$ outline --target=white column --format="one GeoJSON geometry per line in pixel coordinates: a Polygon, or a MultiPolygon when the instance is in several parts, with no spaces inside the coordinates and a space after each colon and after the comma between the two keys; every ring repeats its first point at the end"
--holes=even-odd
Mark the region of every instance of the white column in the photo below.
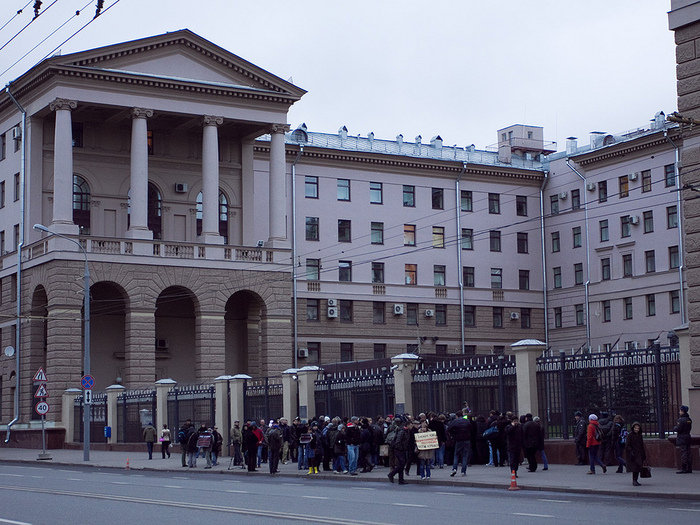
{"type": "Polygon", "coordinates": [[[534,339],[530,340],[522,340],[512,344],[506,354],[515,355],[516,366],[518,413],[523,414],[529,413],[534,414],[539,414],[539,407],[537,387],[537,358],[541,356],[547,347],[545,343],[534,339]]]}
{"type": "Polygon", "coordinates": [[[205,116],[203,120],[202,169],[203,188],[202,193],[202,228],[201,241],[206,243],[223,244],[223,238],[219,234],[219,160],[218,127],[224,122],[222,117],[205,116]]]}
{"type": "Polygon", "coordinates": [[[282,374],[283,392],[283,415],[288,421],[292,421],[294,417],[298,415],[298,408],[297,404],[299,389],[298,391],[297,370],[293,368],[285,370],[282,374]]]}
{"type": "Polygon", "coordinates": [[[153,239],[153,233],[149,231],[147,222],[148,204],[148,152],[147,119],[153,115],[153,109],[132,108],[132,119],[130,191],[130,227],[126,234],[128,238],[153,239]]]}
{"type": "Polygon", "coordinates": [[[315,392],[314,383],[319,373],[322,369],[317,366],[306,366],[297,370],[299,401],[299,417],[303,419],[311,419],[316,415],[315,392]]]}
{"type": "Polygon", "coordinates": [[[285,218],[287,209],[285,197],[286,182],[285,177],[286,172],[285,149],[285,132],[289,131],[289,125],[274,125],[271,130],[271,140],[269,170],[269,238],[268,243],[272,246],[288,247],[285,218]]]}
{"type": "Polygon", "coordinates": [[[395,404],[394,409],[394,414],[402,414],[407,413],[414,416],[412,394],[412,372],[420,359],[416,354],[401,354],[391,358],[391,362],[393,370],[394,376],[395,404]]]}
{"type": "Polygon", "coordinates": [[[56,98],[50,105],[50,109],[55,112],[54,161],[53,202],[53,209],[52,230],[62,233],[78,233],[78,227],[74,225],[72,211],[73,181],[73,157],[72,118],[71,111],[77,107],[77,101],[56,98]]]}
{"type": "Polygon", "coordinates": [[[107,397],[107,424],[111,429],[111,437],[106,441],[111,444],[117,443],[119,422],[118,413],[118,396],[126,390],[124,386],[116,384],[108,387],[105,390],[107,397]]]}

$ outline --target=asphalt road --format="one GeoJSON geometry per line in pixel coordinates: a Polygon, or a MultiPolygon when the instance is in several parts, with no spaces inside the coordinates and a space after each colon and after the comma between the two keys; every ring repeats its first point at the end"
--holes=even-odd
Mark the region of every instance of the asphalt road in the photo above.
{"type": "Polygon", "coordinates": [[[420,523],[430,525],[436,520],[445,523],[503,523],[515,520],[519,523],[580,523],[589,525],[593,516],[605,515],[605,523],[626,524],[676,522],[695,523],[700,522],[700,502],[541,492],[511,492],[501,489],[456,488],[414,484],[403,486],[386,482],[346,483],[329,483],[319,479],[295,479],[265,476],[233,477],[201,473],[139,472],[107,469],[0,463],[0,524],[59,524],[206,523],[225,523],[243,519],[246,523],[269,524],[287,522],[355,525],[420,523]]]}

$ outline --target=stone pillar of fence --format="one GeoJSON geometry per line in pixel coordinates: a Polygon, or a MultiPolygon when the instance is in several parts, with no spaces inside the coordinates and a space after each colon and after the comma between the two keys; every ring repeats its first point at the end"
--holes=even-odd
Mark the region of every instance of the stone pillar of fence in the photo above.
{"type": "Polygon", "coordinates": [[[234,405],[229,406],[229,398],[228,393],[230,382],[234,377],[230,375],[223,375],[214,379],[215,391],[215,420],[212,425],[218,426],[219,431],[222,436],[224,446],[222,446],[222,455],[227,455],[229,449],[225,445],[229,443],[230,430],[233,425],[233,419],[231,419],[231,407],[234,405]]]}
{"type": "MultiPolygon", "coordinates": [[[[162,426],[168,422],[168,392],[177,385],[177,381],[170,379],[162,379],[155,382],[156,392],[156,420],[154,422],[159,437],[162,426]]],[[[171,429],[171,435],[177,433],[177,429],[171,429]]]]}
{"type": "Polygon", "coordinates": [[[297,375],[298,369],[293,368],[282,371],[283,399],[283,416],[290,424],[297,415],[298,409],[297,401],[298,397],[298,386],[297,375]]]}
{"type": "Polygon", "coordinates": [[[107,424],[111,429],[111,437],[107,438],[107,443],[117,443],[119,419],[118,416],[118,396],[126,390],[124,386],[116,384],[115,385],[111,385],[105,389],[106,398],[107,420],[107,424]]]}
{"type": "Polygon", "coordinates": [[[75,388],[69,388],[64,391],[62,397],[62,413],[61,417],[62,425],[66,431],[65,442],[73,442],[75,426],[74,408],[75,402],[75,398],[82,393],[82,390],[75,388]]]}
{"type": "Polygon", "coordinates": [[[691,336],[689,326],[690,325],[686,324],[673,330],[679,338],[679,359],[681,391],[681,400],[683,404],[689,407],[691,416],[700,412],[700,374],[697,373],[693,374],[693,361],[696,361],[695,369],[700,368],[700,348],[691,351],[691,336]]]}
{"type": "Polygon", "coordinates": [[[244,385],[246,380],[252,379],[251,376],[244,374],[238,374],[231,377],[230,382],[230,390],[231,406],[230,419],[231,423],[237,421],[241,421],[240,427],[243,428],[243,423],[245,420],[245,410],[244,385]]]}
{"type": "Polygon", "coordinates": [[[507,353],[515,355],[516,369],[518,413],[521,414],[531,413],[534,415],[539,415],[539,409],[537,389],[537,358],[541,356],[546,349],[546,344],[538,340],[532,339],[528,339],[513,343],[507,353]]]}
{"type": "Polygon", "coordinates": [[[420,358],[414,354],[401,354],[391,358],[392,368],[394,376],[394,385],[395,401],[394,414],[400,414],[407,413],[413,415],[412,383],[412,372],[415,368],[420,358]]]}
{"type": "Polygon", "coordinates": [[[315,394],[314,383],[321,368],[317,366],[305,366],[297,371],[299,395],[299,417],[303,419],[311,419],[316,415],[315,394]]]}

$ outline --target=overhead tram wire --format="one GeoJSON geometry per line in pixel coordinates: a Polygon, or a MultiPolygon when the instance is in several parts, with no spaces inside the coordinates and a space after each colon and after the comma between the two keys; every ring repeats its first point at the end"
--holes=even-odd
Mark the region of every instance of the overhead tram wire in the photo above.
{"type": "Polygon", "coordinates": [[[35,14],[34,18],[30,21],[4,44],[0,47],[0,51],[6,47],[10,43],[26,29],[30,25],[40,16],[43,14],[60,0],[55,0],[42,11],[38,11],[39,7],[35,7],[35,14]]]}
{"type": "Polygon", "coordinates": [[[31,0],[28,2],[20,9],[4,24],[0,27],[0,32],[17,17],[23,13],[24,9],[26,9],[32,1],[33,0],[31,0]]]}

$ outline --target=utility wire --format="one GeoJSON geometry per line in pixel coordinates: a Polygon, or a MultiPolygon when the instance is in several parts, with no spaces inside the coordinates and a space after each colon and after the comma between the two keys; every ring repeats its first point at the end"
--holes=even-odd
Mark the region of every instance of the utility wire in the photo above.
{"type": "Polygon", "coordinates": [[[43,10],[44,11],[39,12],[40,4],[39,2],[39,7],[35,6],[35,15],[33,19],[29,22],[19,31],[13,36],[1,47],[0,46],[0,51],[3,49],[18,36],[31,24],[40,16],[43,14],[60,0],[54,0],[50,5],[43,10]]]}
{"type": "Polygon", "coordinates": [[[30,4],[32,0],[31,0],[20,9],[4,24],[0,27],[0,32],[3,29],[14,20],[17,16],[21,15],[24,10],[30,4]]]}

